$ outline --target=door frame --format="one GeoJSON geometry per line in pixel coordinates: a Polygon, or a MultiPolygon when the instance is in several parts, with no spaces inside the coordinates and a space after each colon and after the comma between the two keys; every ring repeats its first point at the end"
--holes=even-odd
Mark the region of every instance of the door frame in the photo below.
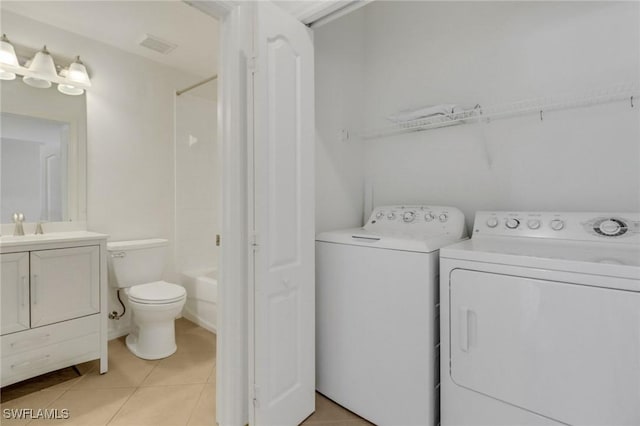
{"type": "Polygon", "coordinates": [[[219,425],[240,426],[248,423],[248,323],[248,233],[247,210],[248,206],[247,165],[247,104],[246,97],[247,81],[241,77],[246,74],[246,68],[240,59],[251,46],[248,42],[251,35],[242,30],[249,25],[247,6],[238,1],[223,0],[185,1],[192,6],[219,20],[219,66],[218,77],[217,136],[219,153],[217,166],[220,171],[222,197],[219,209],[222,251],[220,249],[217,323],[216,398],[216,420],[219,425]]]}

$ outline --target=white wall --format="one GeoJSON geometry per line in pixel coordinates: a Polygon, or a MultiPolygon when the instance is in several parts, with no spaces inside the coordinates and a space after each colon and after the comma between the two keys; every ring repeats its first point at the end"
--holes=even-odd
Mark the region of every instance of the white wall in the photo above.
{"type": "Polygon", "coordinates": [[[338,133],[343,126],[355,131],[389,125],[385,117],[402,109],[444,103],[491,105],[564,93],[583,93],[624,83],[640,84],[640,4],[634,2],[391,2],[379,1],[316,30],[317,162],[317,231],[354,225],[358,218],[364,184],[374,186],[374,204],[417,203],[460,206],[471,226],[474,212],[481,209],[638,211],[640,207],[640,109],[625,102],[572,110],[546,113],[542,123],[537,115],[495,121],[481,125],[465,125],[358,142],[340,142],[338,133]]]}
{"type": "MultiPolygon", "coordinates": [[[[217,106],[216,102],[188,94],[184,94],[176,98],[176,137],[175,144],[176,198],[175,251],[177,272],[211,269],[217,267],[217,258],[218,252],[215,242],[219,229],[217,210],[217,204],[219,197],[219,176],[216,139],[217,129],[216,122],[217,106]]],[[[215,86],[215,81],[206,85],[215,86]]]]}
{"type": "MultiPolygon", "coordinates": [[[[640,7],[639,3],[557,2],[375,2],[366,8],[364,94],[362,105],[365,126],[372,127],[388,124],[384,117],[401,109],[441,103],[480,104],[486,105],[549,96],[561,92],[582,92],[629,82],[638,84],[640,77],[640,7]]],[[[640,209],[640,108],[631,108],[628,102],[545,114],[543,123],[537,115],[491,122],[487,125],[465,125],[363,142],[365,146],[365,180],[374,183],[376,203],[420,203],[453,205],[462,208],[471,226],[474,211],[483,209],[585,211],[636,211],[640,209]]]]}
{"type": "Polygon", "coordinates": [[[361,128],[361,114],[363,94],[364,56],[364,14],[359,10],[333,22],[314,32],[316,75],[315,85],[316,123],[316,232],[334,229],[359,226],[362,220],[363,192],[363,150],[356,132],[361,128]],[[350,140],[346,141],[341,140],[342,129],[350,132],[350,140]]]}
{"type": "MultiPolygon", "coordinates": [[[[93,87],[86,93],[87,115],[87,214],[89,230],[109,234],[111,241],[158,237],[174,240],[174,91],[195,83],[200,78],[114,48],[105,44],[8,12],[2,11],[2,29],[18,44],[36,48],[46,43],[51,53],[71,57],[79,54],[90,71],[93,87]]],[[[110,321],[110,331],[112,335],[128,328],[129,319],[128,315],[118,322],[110,321]]],[[[168,256],[164,279],[173,280],[177,277],[173,263],[173,256],[168,256]]],[[[110,291],[109,310],[120,310],[114,291],[110,291]]]]}

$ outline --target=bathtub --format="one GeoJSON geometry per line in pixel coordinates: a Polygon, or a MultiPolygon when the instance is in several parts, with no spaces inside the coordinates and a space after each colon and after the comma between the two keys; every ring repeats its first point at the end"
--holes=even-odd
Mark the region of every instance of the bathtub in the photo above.
{"type": "Polygon", "coordinates": [[[187,299],[183,311],[183,316],[187,319],[206,329],[215,333],[216,331],[218,281],[217,280],[217,269],[187,271],[183,272],[181,284],[185,287],[187,294],[187,299]]]}

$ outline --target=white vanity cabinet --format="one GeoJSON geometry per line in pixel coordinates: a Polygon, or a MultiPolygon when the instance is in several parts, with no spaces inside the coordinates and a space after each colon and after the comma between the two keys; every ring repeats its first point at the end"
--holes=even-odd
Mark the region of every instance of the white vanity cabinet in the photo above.
{"type": "Polygon", "coordinates": [[[2,263],[0,356],[1,360],[0,385],[4,386],[51,371],[95,359],[100,359],[100,370],[102,374],[107,371],[106,246],[106,235],[78,231],[53,235],[0,238],[0,258],[2,263]]]}

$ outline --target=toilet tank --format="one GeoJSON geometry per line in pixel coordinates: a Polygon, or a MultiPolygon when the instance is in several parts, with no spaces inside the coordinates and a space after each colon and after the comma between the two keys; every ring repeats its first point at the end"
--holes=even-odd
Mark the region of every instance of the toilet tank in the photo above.
{"type": "Polygon", "coordinates": [[[165,239],[146,239],[144,240],[124,241],[107,243],[108,258],[109,280],[110,285],[119,288],[124,288],[132,286],[161,280],[165,264],[166,251],[168,246],[169,241],[165,239]]]}

